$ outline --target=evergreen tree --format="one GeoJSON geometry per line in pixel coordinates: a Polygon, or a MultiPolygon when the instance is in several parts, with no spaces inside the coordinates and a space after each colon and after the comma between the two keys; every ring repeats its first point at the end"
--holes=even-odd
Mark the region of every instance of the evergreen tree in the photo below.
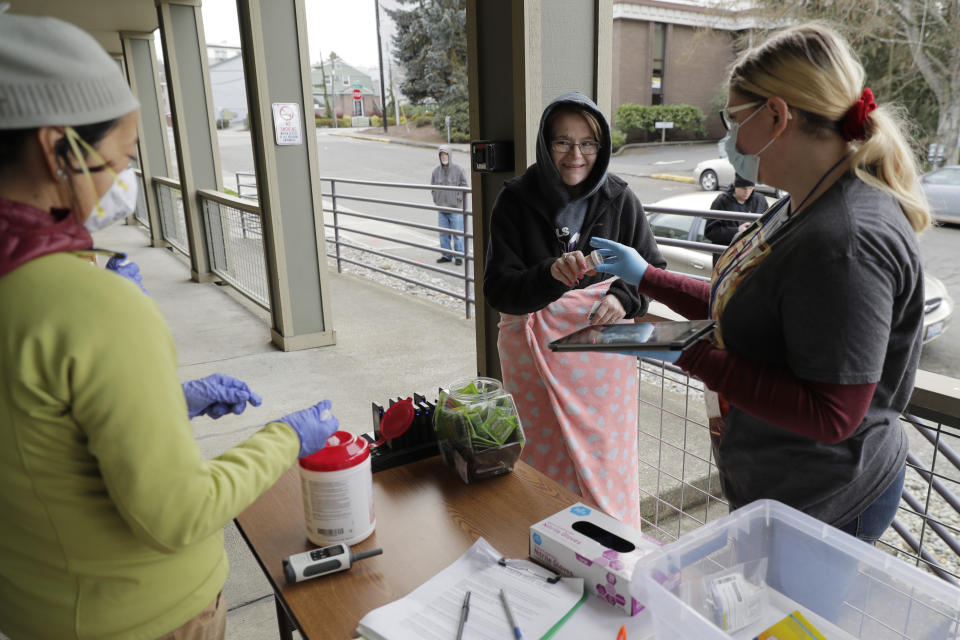
{"type": "MultiPolygon", "coordinates": [[[[440,104],[434,124],[441,130],[443,126],[441,112],[452,114],[466,112],[468,95],[467,78],[466,0],[398,0],[399,5],[411,5],[411,8],[385,9],[397,28],[392,37],[393,58],[405,69],[406,75],[401,87],[403,93],[416,105],[431,99],[440,104]]],[[[468,119],[456,118],[451,127],[466,135],[469,126],[468,119]]]]}

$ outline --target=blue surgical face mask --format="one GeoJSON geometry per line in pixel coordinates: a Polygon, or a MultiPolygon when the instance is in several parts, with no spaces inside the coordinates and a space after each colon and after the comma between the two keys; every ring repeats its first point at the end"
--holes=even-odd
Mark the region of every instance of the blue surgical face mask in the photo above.
{"type": "Polygon", "coordinates": [[[775,136],[755,154],[745,154],[738,151],[737,146],[737,137],[740,126],[747,122],[763,109],[765,105],[761,105],[749,116],[740,123],[735,122],[730,124],[730,128],[724,142],[724,147],[729,161],[737,174],[752,182],[758,182],[759,158],[760,154],[771,145],[776,138],[775,136]]]}

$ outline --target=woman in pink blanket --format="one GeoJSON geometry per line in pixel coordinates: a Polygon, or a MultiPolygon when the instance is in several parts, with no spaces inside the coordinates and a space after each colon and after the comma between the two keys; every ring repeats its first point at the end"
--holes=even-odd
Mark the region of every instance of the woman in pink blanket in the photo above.
{"type": "Polygon", "coordinates": [[[483,284],[487,302],[501,313],[498,347],[505,386],[514,395],[527,440],[522,459],[628,524],[639,527],[637,432],[637,360],[619,355],[552,353],[545,347],[550,341],[587,325],[619,322],[646,314],[648,300],[624,282],[588,269],[584,254],[593,236],[612,238],[634,248],[653,265],[665,266],[639,201],[623,180],[607,172],[611,147],[610,129],[603,115],[589,98],[576,92],[560,96],[547,107],[541,117],[536,164],[505,184],[494,207],[483,284]]]}

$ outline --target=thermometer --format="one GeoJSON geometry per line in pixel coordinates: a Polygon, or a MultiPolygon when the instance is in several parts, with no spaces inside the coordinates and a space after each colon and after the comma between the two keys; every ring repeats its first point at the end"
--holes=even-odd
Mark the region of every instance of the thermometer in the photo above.
{"type": "Polygon", "coordinates": [[[337,544],[291,555],[283,559],[282,563],[284,572],[288,582],[298,582],[313,578],[348,569],[358,560],[382,554],[381,548],[360,552],[352,552],[347,545],[337,544]]]}

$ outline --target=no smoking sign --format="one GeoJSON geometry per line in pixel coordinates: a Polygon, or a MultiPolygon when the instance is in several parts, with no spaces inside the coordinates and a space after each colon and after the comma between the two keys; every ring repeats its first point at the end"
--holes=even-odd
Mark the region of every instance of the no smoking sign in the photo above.
{"type": "Polygon", "coordinates": [[[300,105],[297,103],[273,103],[272,108],[276,145],[297,145],[302,144],[303,137],[302,132],[302,124],[300,114],[300,105]]]}

